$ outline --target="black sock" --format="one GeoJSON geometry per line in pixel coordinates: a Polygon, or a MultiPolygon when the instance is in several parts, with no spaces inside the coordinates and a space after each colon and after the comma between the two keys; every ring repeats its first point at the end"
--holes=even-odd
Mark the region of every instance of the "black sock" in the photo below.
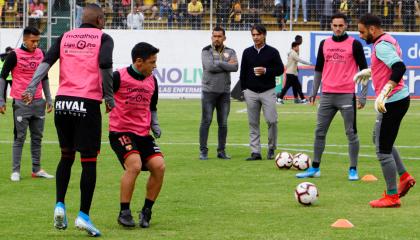
{"type": "Polygon", "coordinates": [[[312,165],[313,168],[319,168],[320,164],[319,162],[313,162],[312,165]]]}
{"type": "Polygon", "coordinates": [[[155,202],[146,198],[144,202],[144,205],[142,209],[143,210],[146,208],[152,209],[154,203],[155,202]]]}
{"type": "Polygon", "coordinates": [[[56,174],[56,202],[60,202],[64,203],[65,197],[70,179],[71,173],[71,169],[75,159],[75,152],[62,152],[61,155],[61,159],[57,167],[56,174]]]}
{"type": "Polygon", "coordinates": [[[130,208],[130,202],[122,202],[121,201],[120,206],[121,211],[125,210],[129,210],[130,208]]]}
{"type": "Polygon", "coordinates": [[[358,168],[355,167],[350,167],[349,170],[353,170],[351,169],[355,170],[358,168]]]}
{"type": "Polygon", "coordinates": [[[93,162],[82,162],[82,172],[80,182],[81,199],[80,206],[80,211],[81,211],[87,215],[89,215],[89,213],[93,196],[96,183],[96,161],[91,161],[93,162]]]}

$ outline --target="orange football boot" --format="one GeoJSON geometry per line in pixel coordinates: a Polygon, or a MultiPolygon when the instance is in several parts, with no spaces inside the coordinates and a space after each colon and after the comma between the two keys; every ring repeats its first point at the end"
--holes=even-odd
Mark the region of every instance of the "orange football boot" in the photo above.
{"type": "Polygon", "coordinates": [[[406,195],[409,190],[414,186],[416,182],[414,178],[407,172],[405,172],[400,178],[399,184],[398,187],[398,194],[400,198],[406,195]]]}
{"type": "Polygon", "coordinates": [[[370,206],[374,208],[396,208],[400,207],[401,203],[398,194],[387,195],[386,192],[384,192],[383,197],[379,199],[375,200],[369,202],[370,206]]]}

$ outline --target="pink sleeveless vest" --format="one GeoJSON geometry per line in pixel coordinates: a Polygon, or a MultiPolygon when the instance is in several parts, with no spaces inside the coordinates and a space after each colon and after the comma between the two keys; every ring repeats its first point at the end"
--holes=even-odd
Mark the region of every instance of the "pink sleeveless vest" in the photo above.
{"type": "Polygon", "coordinates": [[[353,77],[358,71],[358,67],[353,56],[353,46],[354,38],[349,36],[347,39],[342,42],[337,42],[333,41],[331,37],[325,40],[323,47],[324,61],[324,66],[322,74],[322,93],[355,93],[355,84],[353,81],[353,77]]]}
{"type": "MultiPolygon", "coordinates": [[[[42,61],[44,56],[41,50],[38,47],[34,52],[30,52],[20,49],[15,49],[17,59],[17,63],[13,70],[12,69],[12,74],[13,82],[11,90],[11,98],[22,100],[21,94],[25,91],[27,87],[30,83],[32,79],[32,77],[36,70],[38,66],[42,61]]],[[[39,84],[36,90],[34,98],[37,99],[42,99],[42,84],[39,84]]]]}
{"type": "Polygon", "coordinates": [[[101,43],[102,31],[95,28],[78,28],[65,33],[62,38],[60,48],[60,78],[59,87],[57,92],[57,96],[73,96],[101,101],[103,96],[102,87],[102,81],[99,69],[99,52],[101,43]]]}
{"type": "MultiPolygon", "coordinates": [[[[377,58],[375,49],[376,45],[382,41],[388,42],[394,45],[396,49],[398,56],[402,57],[402,52],[398,43],[393,37],[388,34],[383,34],[374,44],[371,58],[371,62],[372,80],[374,87],[376,95],[379,95],[382,90],[384,86],[390,79],[392,73],[392,69],[391,69],[383,62],[377,58]]],[[[402,79],[388,96],[392,96],[396,92],[402,89],[405,84],[402,79]]]]}
{"type": "Polygon", "coordinates": [[[114,94],[115,108],[110,112],[109,119],[109,130],[116,132],[129,132],[141,136],[148,136],[150,131],[151,117],[150,104],[155,88],[155,83],[153,75],[147,77],[143,80],[137,80],[130,76],[126,68],[118,70],[121,80],[119,90],[114,94]]]}

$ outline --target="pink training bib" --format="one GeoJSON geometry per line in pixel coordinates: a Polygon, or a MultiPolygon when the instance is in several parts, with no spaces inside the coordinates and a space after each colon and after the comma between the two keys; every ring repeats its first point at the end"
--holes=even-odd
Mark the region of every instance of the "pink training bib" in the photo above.
{"type": "Polygon", "coordinates": [[[109,130],[117,132],[130,132],[140,136],[148,136],[149,134],[151,122],[151,114],[150,107],[151,99],[155,90],[155,83],[153,75],[147,77],[143,80],[137,80],[130,76],[126,67],[117,71],[120,73],[121,81],[119,90],[114,94],[115,108],[110,112],[109,119],[109,130]]]}
{"type": "Polygon", "coordinates": [[[60,48],[60,78],[59,87],[57,92],[57,96],[61,95],[79,97],[101,101],[103,96],[102,85],[102,81],[99,68],[99,52],[101,44],[102,31],[95,28],[78,28],[65,33],[62,38],[60,48]]]}

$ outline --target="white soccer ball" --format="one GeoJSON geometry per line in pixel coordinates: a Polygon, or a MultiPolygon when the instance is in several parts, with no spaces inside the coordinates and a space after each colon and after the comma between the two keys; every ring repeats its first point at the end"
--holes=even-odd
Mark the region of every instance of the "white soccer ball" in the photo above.
{"type": "Polygon", "coordinates": [[[317,201],[318,197],[319,196],[317,187],[312,183],[308,182],[305,182],[298,184],[295,190],[295,197],[297,201],[301,204],[306,205],[310,205],[317,201]]]}
{"type": "Polygon", "coordinates": [[[292,154],[291,154],[287,152],[281,152],[280,154],[279,152],[275,158],[275,163],[277,167],[281,169],[284,168],[288,169],[291,168],[292,164],[293,158],[292,154]]]}
{"type": "Polygon", "coordinates": [[[298,153],[294,155],[292,163],[293,167],[300,170],[305,170],[311,166],[311,160],[309,156],[307,154],[303,153],[298,153]]]}

